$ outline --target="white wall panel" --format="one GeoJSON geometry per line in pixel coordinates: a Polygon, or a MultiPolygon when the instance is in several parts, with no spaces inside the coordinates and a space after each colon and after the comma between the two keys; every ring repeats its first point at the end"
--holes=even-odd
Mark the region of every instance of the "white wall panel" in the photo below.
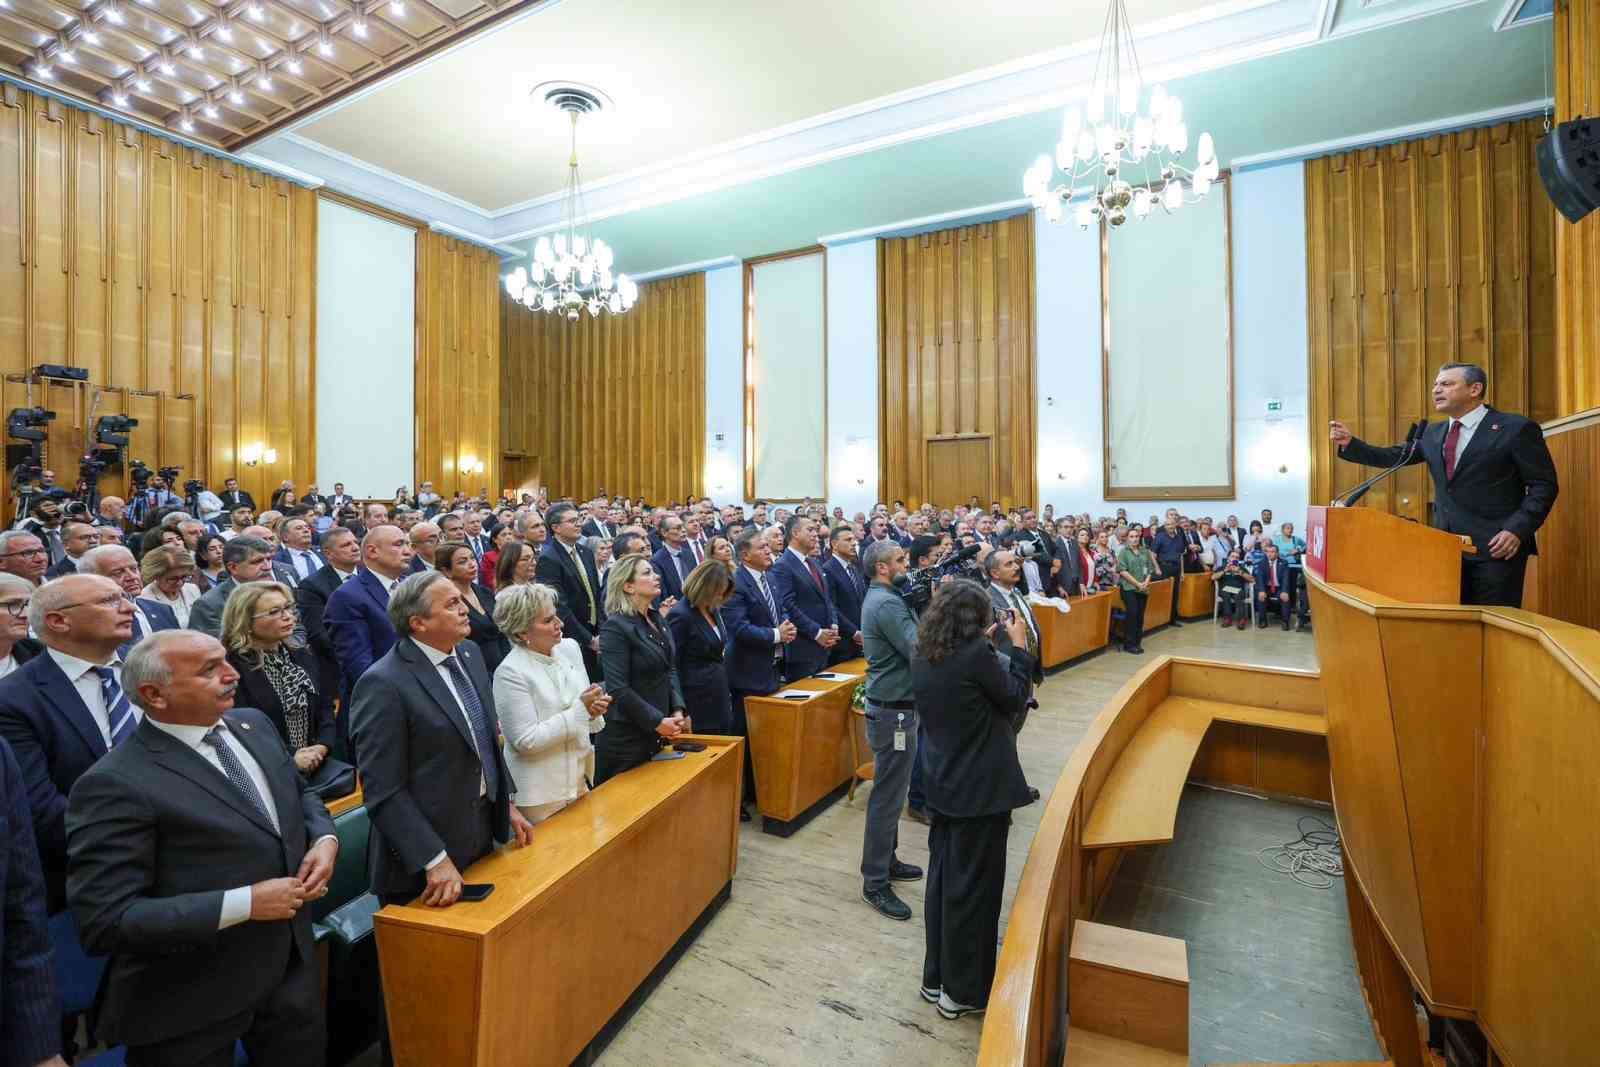
{"type": "Polygon", "coordinates": [[[825,465],[826,419],[825,253],[816,253],[758,263],[751,269],[750,302],[752,352],[747,370],[754,393],[753,438],[754,495],[759,498],[786,500],[825,497],[827,485],[825,465]]]}

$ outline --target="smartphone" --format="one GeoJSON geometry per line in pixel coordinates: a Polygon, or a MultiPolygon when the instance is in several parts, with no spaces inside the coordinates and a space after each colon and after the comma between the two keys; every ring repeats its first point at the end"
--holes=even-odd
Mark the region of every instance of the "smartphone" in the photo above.
{"type": "Polygon", "coordinates": [[[802,694],[796,693],[794,694],[788,694],[782,697],[782,699],[793,701],[806,701],[812,698],[809,694],[802,694]]]}
{"type": "Polygon", "coordinates": [[[704,751],[707,746],[703,743],[688,741],[682,741],[673,743],[672,748],[678,752],[697,752],[704,751]]]}
{"type": "Polygon", "coordinates": [[[495,888],[492,883],[464,883],[459,898],[459,902],[481,902],[490,896],[495,888]]]}

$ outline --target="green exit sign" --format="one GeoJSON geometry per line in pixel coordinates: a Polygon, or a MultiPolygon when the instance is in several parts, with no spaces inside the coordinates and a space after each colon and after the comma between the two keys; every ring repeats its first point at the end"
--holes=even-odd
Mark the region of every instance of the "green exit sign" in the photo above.
{"type": "Polygon", "coordinates": [[[1279,399],[1268,399],[1266,402],[1266,412],[1269,414],[1281,414],[1283,410],[1283,401],[1279,399]]]}

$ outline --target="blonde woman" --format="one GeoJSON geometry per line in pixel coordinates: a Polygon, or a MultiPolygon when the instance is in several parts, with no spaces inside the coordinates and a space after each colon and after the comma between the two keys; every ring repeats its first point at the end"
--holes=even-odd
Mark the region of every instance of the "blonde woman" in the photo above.
{"type": "Polygon", "coordinates": [[[604,715],[612,700],[600,686],[589,683],[580,648],[574,640],[564,638],[555,589],[541,583],[511,585],[494,600],[493,621],[500,632],[510,637],[511,649],[494,673],[493,694],[504,742],[504,755],[516,788],[513,802],[530,823],[539,823],[587,793],[596,768],[591,736],[605,728],[604,715]]]}
{"type": "Polygon", "coordinates": [[[180,545],[164,544],[146,551],[140,565],[140,572],[144,587],[140,596],[167,605],[173,610],[180,628],[188,628],[190,609],[202,594],[200,587],[190,580],[195,571],[195,557],[180,545]]]}
{"type": "Polygon", "coordinates": [[[663,741],[670,741],[691,729],[675,665],[675,647],[670,633],[651,605],[661,590],[661,578],[643,555],[627,555],[612,562],[606,582],[606,618],[600,630],[600,655],[605,688],[613,700],[606,714],[607,727],[596,739],[596,784],[651,760],[663,741]]]}
{"type": "Polygon", "coordinates": [[[319,667],[312,653],[293,636],[299,618],[291,590],[279,582],[262,581],[239,584],[231,591],[223,611],[221,635],[229,663],[239,674],[235,706],[258,708],[276,725],[303,776],[313,775],[330,753],[335,737],[332,691],[324,693],[318,686],[319,667]]]}

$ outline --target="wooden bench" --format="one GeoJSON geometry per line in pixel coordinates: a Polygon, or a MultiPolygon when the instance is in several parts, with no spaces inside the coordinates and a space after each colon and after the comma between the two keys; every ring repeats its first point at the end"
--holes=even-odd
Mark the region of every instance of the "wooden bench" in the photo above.
{"type": "Polygon", "coordinates": [[[1186,942],[1178,939],[1082,920],[1074,923],[1069,958],[1069,986],[1072,991],[1070,1018],[1073,1030],[1082,1029],[1179,1054],[1189,1052],[1189,977],[1186,942]]]}

